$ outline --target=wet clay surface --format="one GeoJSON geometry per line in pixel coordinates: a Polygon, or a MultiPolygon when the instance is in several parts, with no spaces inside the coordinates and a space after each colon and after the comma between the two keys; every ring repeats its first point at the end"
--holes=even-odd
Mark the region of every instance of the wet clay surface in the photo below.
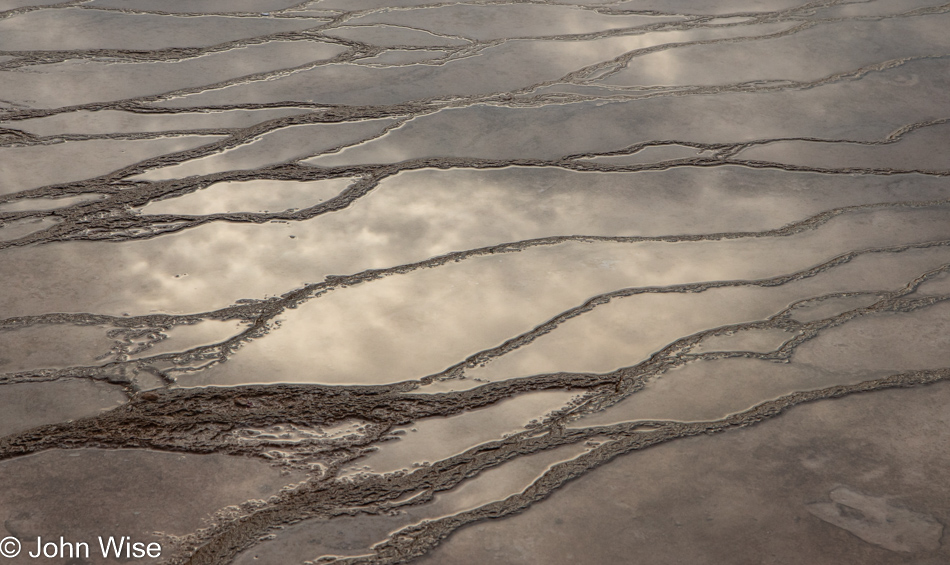
{"type": "MultiPolygon", "coordinates": [[[[15,563],[41,562],[42,541],[128,535],[163,548],[140,562],[173,564],[622,563],[852,563],[934,565],[947,562],[946,408],[950,392],[950,134],[950,5],[928,0],[819,1],[592,0],[433,2],[422,0],[206,1],[0,1],[0,492],[0,537],[23,541],[15,563]]],[[[103,556],[69,563],[138,562],[130,556],[103,556]]]]}

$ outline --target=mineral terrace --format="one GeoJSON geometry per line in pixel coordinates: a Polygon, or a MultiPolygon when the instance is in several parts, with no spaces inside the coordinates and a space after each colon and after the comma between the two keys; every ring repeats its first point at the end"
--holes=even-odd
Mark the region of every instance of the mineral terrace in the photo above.
{"type": "Polygon", "coordinates": [[[163,563],[170,565],[483,565],[945,565],[950,556],[950,5],[931,0],[204,0],[0,0],[0,551],[0,564],[163,563]],[[127,544],[104,558],[99,536],[127,544]]]}

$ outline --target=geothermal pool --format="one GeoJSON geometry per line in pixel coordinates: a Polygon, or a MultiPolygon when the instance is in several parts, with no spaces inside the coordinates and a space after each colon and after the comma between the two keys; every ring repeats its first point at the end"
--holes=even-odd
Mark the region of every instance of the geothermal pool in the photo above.
{"type": "Polygon", "coordinates": [[[596,565],[936,565],[950,562],[950,62],[950,5],[933,0],[447,0],[0,0],[0,552],[8,563],[165,563],[185,565],[423,564],[596,565]]]}

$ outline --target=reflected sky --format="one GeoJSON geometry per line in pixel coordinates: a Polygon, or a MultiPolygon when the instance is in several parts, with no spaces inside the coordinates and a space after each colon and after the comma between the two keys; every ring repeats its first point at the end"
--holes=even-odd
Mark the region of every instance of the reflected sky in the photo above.
{"type": "MultiPolygon", "coordinates": [[[[927,170],[945,170],[950,162],[946,157],[950,151],[950,124],[935,125],[909,132],[896,144],[872,146],[812,143],[800,141],[777,142],[744,150],[738,156],[743,159],[782,162],[813,167],[896,168],[927,170]]],[[[911,88],[919,79],[916,74],[907,80],[907,86],[911,88]]]]}
{"type": "Polygon", "coordinates": [[[457,4],[412,10],[374,13],[349,20],[348,24],[359,25],[385,23],[408,26],[481,41],[515,37],[530,37],[593,33],[607,30],[676,21],[682,18],[635,15],[611,16],[565,6],[534,4],[519,4],[492,6],[457,4]]]}
{"type": "Polygon", "coordinates": [[[61,368],[70,366],[97,365],[103,362],[100,358],[108,354],[112,348],[114,340],[106,335],[107,329],[97,326],[74,326],[40,325],[14,330],[7,330],[0,332],[0,373],[16,372],[36,368],[61,368]]]}
{"type": "Polygon", "coordinates": [[[330,29],[325,33],[330,36],[343,38],[381,46],[423,47],[428,46],[453,46],[470,44],[471,42],[464,39],[453,37],[447,37],[443,34],[435,34],[422,30],[392,25],[360,25],[358,21],[349,20],[356,25],[346,25],[330,29]]]}
{"type": "Polygon", "coordinates": [[[37,426],[56,423],[65,420],[97,415],[101,411],[111,409],[126,402],[127,398],[123,392],[114,386],[104,383],[83,379],[13,384],[3,384],[3,393],[0,397],[0,433],[4,436],[29,429],[37,426]]]}
{"type": "MultiPolygon", "coordinates": [[[[737,13],[760,12],[789,9],[807,4],[801,0],[739,0],[631,0],[612,4],[613,8],[620,10],[654,10],[663,13],[694,14],[709,14],[713,15],[737,13]]],[[[591,0],[591,3],[598,4],[600,0],[591,0]]],[[[562,0],[567,4],[567,0],[562,0]]]]}
{"type": "MultiPolygon", "coordinates": [[[[496,171],[417,171],[386,179],[376,190],[344,210],[301,222],[252,224],[215,223],[150,240],[101,244],[89,242],[58,243],[2,251],[7,269],[0,270],[0,283],[12,291],[0,296],[0,311],[5,316],[62,311],[81,311],[102,313],[197,312],[226,306],[240,299],[278,295],[307,283],[321,281],[327,275],[352,274],[367,268],[387,268],[453,251],[553,235],[660,235],[776,228],[831,207],[871,202],[943,198],[945,180],[922,177],[830,177],[817,174],[758,171],[737,168],[687,169],[629,175],[510,168],[496,171]],[[90,266],[108,266],[110,285],[103,285],[103,276],[90,266]],[[236,253],[245,260],[232,261],[236,253]]],[[[173,206],[173,199],[161,201],[161,206],[173,206]]]]}
{"type": "Polygon", "coordinates": [[[342,64],[325,66],[270,81],[235,86],[200,94],[186,96],[157,104],[162,107],[181,107],[243,103],[284,102],[290,100],[353,105],[374,104],[391,104],[440,96],[482,94],[519,89],[541,81],[553,81],[574,70],[619,56],[628,51],[672,42],[773,33],[792,26],[786,24],[763,24],[747,27],[654,32],[648,34],[569,42],[513,40],[483,49],[477,56],[464,58],[443,66],[390,69],[371,69],[342,64]]]}
{"type": "Polygon", "coordinates": [[[0,228],[0,241],[8,241],[20,238],[25,236],[51,227],[57,224],[59,220],[48,218],[41,219],[27,219],[11,221],[4,223],[0,228]]]}
{"type": "Polygon", "coordinates": [[[359,142],[378,135],[395,123],[396,119],[380,119],[347,124],[313,124],[290,126],[265,134],[257,140],[217,154],[158,169],[130,177],[134,180],[156,181],[235,170],[248,170],[322,153],[335,148],[359,142]]]}
{"type": "Polygon", "coordinates": [[[922,21],[918,18],[894,20],[832,23],[804,30],[798,33],[757,42],[754,56],[750,58],[747,46],[737,43],[692,46],[645,55],[634,60],[624,69],[595,83],[606,85],[629,86],[715,85],[769,80],[812,81],[844,71],[878,64],[885,60],[928,55],[946,51],[950,43],[944,31],[950,23],[950,14],[942,14],[922,21]]]}
{"type": "MultiPolygon", "coordinates": [[[[914,563],[937,565],[947,560],[949,551],[944,545],[932,552],[896,553],[825,522],[810,513],[807,504],[829,501],[829,493],[843,486],[868,498],[879,497],[897,507],[930,517],[929,528],[950,502],[943,478],[950,459],[943,446],[949,439],[945,420],[950,399],[950,386],[944,383],[917,389],[899,389],[798,406],[773,420],[745,430],[676,441],[621,457],[568,484],[543,502],[504,520],[490,520],[458,530],[449,541],[417,561],[423,565],[495,563],[529,565],[570,565],[580,561],[594,563],[759,563],[763,555],[792,556],[790,562],[830,564],[848,562],[857,556],[866,563],[914,563]]],[[[868,515],[841,507],[840,513],[852,517],[851,528],[875,523],[868,515]]],[[[917,540],[916,528],[907,530],[917,540]]]]}
{"type": "Polygon", "coordinates": [[[418,522],[464,511],[521,491],[554,464],[571,458],[587,449],[582,445],[568,445],[559,448],[514,460],[499,467],[482,472],[475,478],[450,491],[436,494],[431,502],[421,506],[410,506],[381,515],[340,516],[330,520],[322,519],[308,520],[282,530],[273,538],[243,553],[234,561],[235,565],[278,565],[282,563],[312,560],[322,555],[358,555],[370,553],[370,547],[397,529],[418,522]]]}
{"type": "Polygon", "coordinates": [[[2,178],[0,185],[0,194],[6,194],[43,186],[81,180],[109,173],[147,158],[190,149],[222,139],[222,136],[191,136],[178,138],[147,140],[107,140],[73,141],[47,146],[9,147],[0,148],[0,174],[2,178]]]}
{"type": "MultiPolygon", "coordinates": [[[[124,99],[132,97],[155,95],[199,86],[330,58],[344,51],[344,47],[318,42],[273,42],[260,45],[251,45],[175,62],[103,62],[92,60],[71,61],[11,71],[0,71],[0,97],[30,107],[45,107],[124,99]],[[71,87],[64,91],[61,86],[67,82],[71,87]]],[[[198,120],[185,129],[200,127],[202,120],[198,120]]]]}
{"type": "MultiPolygon", "coordinates": [[[[49,531],[69,532],[73,540],[96,540],[104,528],[117,530],[114,535],[131,535],[151,541],[162,541],[161,534],[182,535],[205,524],[211,514],[226,506],[275,494],[280,488],[301,479],[301,473],[284,473],[264,462],[222,455],[188,455],[140,450],[53,450],[0,463],[6,486],[0,492],[0,519],[7,531],[26,540],[37,536],[50,537],[49,531]]],[[[162,544],[172,549],[166,538],[162,544]]]]}
{"type": "Polygon", "coordinates": [[[336,196],[355,180],[343,178],[309,182],[287,182],[267,180],[239,181],[216,183],[208,187],[180,197],[152,202],[140,210],[144,214],[166,214],[199,215],[232,212],[254,212],[277,211],[305,208],[336,196]]]}
{"type": "Polygon", "coordinates": [[[800,390],[818,389],[838,384],[849,384],[904,370],[921,370],[943,367],[950,363],[950,344],[946,338],[950,305],[938,304],[917,312],[877,314],[858,318],[826,331],[798,347],[788,364],[755,359],[732,359],[697,361],[670,371],[647,384],[646,388],[602,412],[583,417],[571,425],[578,427],[613,424],[626,421],[649,420],[701,421],[719,419],[768,400],[800,390]]]}
{"type": "Polygon", "coordinates": [[[299,4],[299,0],[203,0],[199,4],[191,0],[92,0],[85,5],[96,7],[119,8],[133,10],[149,10],[173,13],[236,12],[257,12],[281,10],[299,4]]]}
{"type": "Polygon", "coordinates": [[[577,394],[564,391],[547,391],[520,395],[485,408],[474,410],[456,416],[423,419],[400,429],[398,440],[381,443],[378,450],[364,458],[357,460],[353,466],[344,469],[341,474],[364,471],[382,474],[402,470],[412,471],[415,463],[430,463],[450,457],[482,443],[502,438],[506,435],[524,431],[529,421],[538,420],[549,413],[565,406],[577,394]]]}
{"type": "Polygon", "coordinates": [[[720,335],[715,335],[705,339],[690,351],[697,353],[716,351],[742,351],[765,352],[772,351],[776,349],[788,340],[796,336],[798,332],[781,329],[749,329],[720,335]]]}
{"type": "MultiPolygon", "coordinates": [[[[464,373],[472,379],[495,380],[559,371],[606,372],[643,361],[651,354],[680,337],[720,326],[767,319],[798,300],[838,292],[877,290],[896,290],[921,273],[950,261],[950,250],[942,249],[911,251],[899,254],[885,254],[860,257],[851,263],[813,277],[777,287],[749,287],[714,289],[698,294],[667,294],[634,296],[617,300],[582,316],[566,321],[555,331],[540,337],[535,341],[491,362],[486,367],[467,368],[464,373]]],[[[844,307],[833,301],[824,301],[817,312],[826,317],[868,304],[868,299],[859,302],[849,301],[844,307]]],[[[811,319],[801,319],[796,310],[792,318],[805,322],[811,319]]]]}
{"type": "MultiPolygon", "coordinates": [[[[280,315],[281,327],[265,338],[246,344],[234,358],[203,373],[183,379],[186,384],[234,384],[255,382],[392,383],[436,373],[480,350],[493,347],[596,295],[630,286],[659,286],[700,281],[750,279],[779,276],[807,268],[859,246],[863,248],[950,238],[950,209],[925,209],[907,211],[883,211],[838,217],[819,229],[792,237],[693,243],[591,244],[571,243],[535,248],[508,255],[481,257],[337,290],[280,315]]],[[[554,365],[549,370],[579,370],[571,361],[579,360],[564,348],[554,358],[572,366],[554,365]]],[[[645,322],[643,329],[661,325],[670,311],[661,306],[654,311],[659,319],[645,322]]],[[[612,352],[608,359],[624,354],[626,348],[604,338],[604,348],[612,352]]],[[[663,337],[654,338],[643,354],[664,344],[663,337]]],[[[778,311],[782,303],[772,303],[771,308],[778,311]]],[[[583,349],[584,340],[573,340],[583,349]]],[[[682,328],[665,335],[677,335],[682,328]]]]}
{"type": "Polygon", "coordinates": [[[98,134],[206,129],[204,128],[236,128],[247,127],[264,121],[307,112],[301,109],[266,110],[232,110],[212,112],[169,114],[144,114],[112,110],[94,111],[79,111],[26,120],[11,122],[7,125],[40,136],[51,136],[67,134],[98,134]]]}
{"type": "Polygon", "coordinates": [[[176,47],[198,47],[280,32],[300,30],[315,26],[312,21],[251,18],[229,18],[217,16],[178,18],[167,18],[156,15],[86,10],[75,8],[69,8],[52,11],[36,11],[0,21],[0,50],[131,49],[158,49],[176,47]]]}
{"type": "Polygon", "coordinates": [[[369,163],[390,163],[427,156],[460,156],[488,159],[506,159],[512,154],[524,159],[556,159],[569,154],[614,151],[639,142],[658,140],[683,140],[703,143],[736,142],[795,136],[879,141],[896,129],[921,121],[946,117],[938,109],[941,99],[950,103],[950,75],[946,74],[944,61],[924,60],[868,75],[857,81],[846,81],[804,91],[744,94],[728,93],[714,95],[647,99],[626,103],[593,102],[535,108],[506,108],[483,105],[443,111],[419,118],[379,139],[313,162],[324,166],[369,163]],[[901,103],[882,116],[878,100],[883,96],[900,97],[901,103]],[[915,88],[907,89],[904,82],[913,74],[919,82],[915,88]],[[696,115],[704,116],[702,127],[696,128],[696,115]],[[866,95],[876,91],[876,98],[866,95]]]}
{"type": "Polygon", "coordinates": [[[0,384],[0,435],[50,423],[57,425],[0,439],[0,535],[89,537],[107,527],[188,537],[170,561],[275,565],[378,552],[364,561],[452,563],[732,564],[798,557],[810,563],[947,563],[939,538],[948,498],[940,491],[948,386],[924,384],[950,377],[950,206],[947,177],[950,8],[927,0],[873,0],[805,4],[805,0],[564,0],[481,2],[414,0],[80,0],[79,4],[2,12],[22,0],[0,0],[0,201],[30,195],[1,205],[0,266],[0,384]],[[914,294],[896,291],[944,268],[914,294]],[[870,389],[918,385],[918,390],[863,394],[870,389]],[[54,224],[25,244],[7,240],[54,224]],[[456,524],[515,515],[452,532],[456,524]],[[13,193],[62,182],[67,188],[13,193]]]}

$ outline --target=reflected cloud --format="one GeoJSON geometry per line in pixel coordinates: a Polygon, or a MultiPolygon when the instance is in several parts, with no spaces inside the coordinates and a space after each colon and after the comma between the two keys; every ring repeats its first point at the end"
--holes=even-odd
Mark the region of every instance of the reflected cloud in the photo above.
{"type": "Polygon", "coordinates": [[[232,212],[263,212],[306,208],[336,196],[354,181],[351,177],[310,182],[290,182],[266,180],[239,181],[216,183],[198,191],[174,198],[152,202],[141,209],[142,214],[202,215],[232,212]]]}

